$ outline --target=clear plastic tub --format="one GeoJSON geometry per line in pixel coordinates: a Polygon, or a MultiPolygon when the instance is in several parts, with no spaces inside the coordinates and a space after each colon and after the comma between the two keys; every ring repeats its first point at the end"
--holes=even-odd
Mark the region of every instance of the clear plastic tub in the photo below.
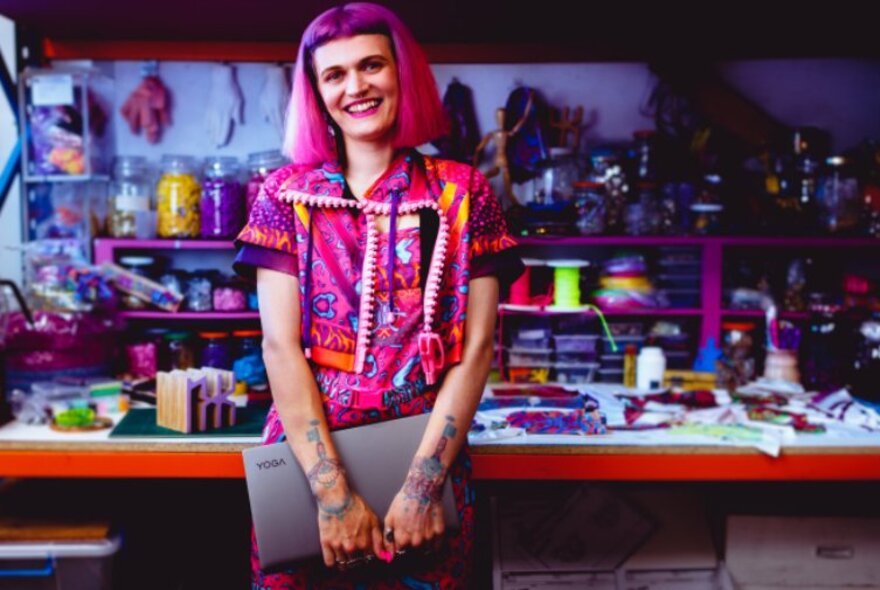
{"type": "MultiPolygon", "coordinates": [[[[616,353],[621,354],[623,353],[627,345],[632,345],[639,349],[644,342],[645,338],[644,336],[625,336],[622,335],[614,337],[614,341],[617,345],[617,349],[616,353]]],[[[603,336],[601,339],[603,353],[608,354],[614,354],[615,352],[611,346],[611,342],[608,338],[603,336]]]]}
{"type": "Polygon", "coordinates": [[[622,369],[624,364],[624,354],[604,354],[599,357],[600,364],[602,368],[615,369],[622,369]]]}
{"type": "Polygon", "coordinates": [[[554,338],[556,353],[596,353],[599,335],[557,335],[554,338]]]}
{"type": "Polygon", "coordinates": [[[594,381],[599,367],[599,363],[582,363],[578,364],[572,363],[556,363],[555,370],[556,381],[560,383],[588,383],[594,381]]]}
{"type": "Polygon", "coordinates": [[[612,322],[608,324],[609,331],[616,337],[621,336],[641,336],[644,332],[644,325],[640,322],[612,322]]]}
{"type": "Polygon", "coordinates": [[[550,336],[544,336],[537,338],[524,338],[520,336],[516,336],[511,340],[512,348],[535,349],[550,349],[552,344],[550,336]]]}
{"type": "Polygon", "coordinates": [[[616,369],[600,368],[597,373],[598,381],[604,383],[608,383],[623,384],[623,369],[616,369]]]}
{"type": "Polygon", "coordinates": [[[564,353],[556,352],[556,361],[559,363],[592,363],[597,361],[598,355],[594,352],[566,352],[564,353]]]}
{"type": "Polygon", "coordinates": [[[552,350],[548,349],[536,349],[510,348],[508,351],[508,364],[511,366],[549,366],[551,360],[552,350]]]}
{"type": "Polygon", "coordinates": [[[112,580],[113,559],[121,544],[118,536],[94,541],[0,542],[0,590],[109,590],[113,587],[112,580]]]}

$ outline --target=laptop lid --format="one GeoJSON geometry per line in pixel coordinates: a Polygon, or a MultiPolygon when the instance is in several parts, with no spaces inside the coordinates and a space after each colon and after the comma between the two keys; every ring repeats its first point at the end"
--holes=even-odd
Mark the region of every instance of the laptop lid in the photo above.
{"type": "MultiPolygon", "coordinates": [[[[321,552],[318,527],[317,507],[308,482],[287,442],[250,448],[243,451],[246,479],[261,568],[270,571],[293,561],[319,556],[321,552]]],[[[400,489],[425,430],[431,414],[414,416],[331,432],[331,437],[346,470],[349,484],[376,513],[380,520],[384,517],[394,497],[400,489]]],[[[459,524],[450,478],[446,479],[442,503],[447,529],[457,529],[459,524]]]]}

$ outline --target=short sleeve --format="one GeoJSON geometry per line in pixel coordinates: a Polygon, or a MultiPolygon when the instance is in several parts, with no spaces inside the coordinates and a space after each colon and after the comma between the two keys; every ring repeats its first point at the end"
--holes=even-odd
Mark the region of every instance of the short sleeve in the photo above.
{"type": "Polygon", "coordinates": [[[517,252],[517,243],[510,233],[499,203],[486,178],[479,172],[474,172],[474,187],[471,193],[470,212],[468,221],[470,242],[470,275],[472,279],[484,276],[497,276],[503,290],[524,272],[524,266],[517,252]]]}
{"type": "Polygon", "coordinates": [[[298,263],[296,247],[296,230],[294,212],[292,205],[278,198],[278,192],[292,175],[295,169],[291,166],[280,169],[269,176],[263,184],[249,214],[248,221],[235,240],[235,245],[238,251],[232,266],[236,273],[247,278],[254,278],[256,268],[266,268],[294,275],[298,274],[298,263]]]}

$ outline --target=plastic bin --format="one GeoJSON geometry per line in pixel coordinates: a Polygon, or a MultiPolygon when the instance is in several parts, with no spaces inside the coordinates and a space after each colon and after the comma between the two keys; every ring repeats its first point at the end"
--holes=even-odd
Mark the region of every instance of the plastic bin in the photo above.
{"type": "Polygon", "coordinates": [[[598,381],[604,383],[612,383],[619,384],[623,383],[623,369],[600,368],[598,371],[598,381]]]}
{"type": "Polygon", "coordinates": [[[597,344],[599,339],[599,335],[556,335],[554,338],[556,353],[595,353],[597,350],[597,344]]]}
{"type": "Polygon", "coordinates": [[[571,352],[561,353],[557,352],[555,358],[558,363],[567,364],[573,364],[592,363],[597,361],[598,355],[594,352],[571,352]]]}
{"type": "Polygon", "coordinates": [[[596,373],[599,368],[599,363],[557,363],[555,367],[556,381],[560,383],[589,383],[595,380],[596,373]]]}
{"type": "Polygon", "coordinates": [[[623,369],[624,361],[624,354],[602,354],[599,358],[602,368],[613,369],[623,369]]]}
{"type": "Polygon", "coordinates": [[[0,541],[0,590],[110,590],[112,586],[112,571],[113,559],[121,545],[120,538],[116,536],[102,540],[69,542],[65,541],[31,542],[16,542],[0,541]]]}
{"type": "Polygon", "coordinates": [[[532,349],[510,348],[508,351],[508,364],[511,366],[543,366],[550,364],[552,351],[549,349],[544,350],[540,349],[532,349]]]}

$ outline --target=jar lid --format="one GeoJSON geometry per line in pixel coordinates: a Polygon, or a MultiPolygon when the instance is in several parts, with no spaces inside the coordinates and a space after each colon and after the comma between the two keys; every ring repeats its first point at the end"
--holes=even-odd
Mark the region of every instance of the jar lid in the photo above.
{"type": "Polygon", "coordinates": [[[706,213],[714,213],[723,211],[723,205],[719,204],[707,203],[696,203],[691,205],[690,209],[695,212],[706,213]]]}
{"type": "Polygon", "coordinates": [[[190,336],[190,332],[181,331],[179,332],[169,332],[164,335],[164,339],[171,341],[180,341],[188,339],[190,336]]]}
{"type": "Polygon", "coordinates": [[[136,174],[141,174],[145,172],[147,168],[147,159],[143,156],[117,156],[114,160],[113,171],[114,169],[114,175],[123,176],[128,176],[136,174]]]}
{"type": "Polygon", "coordinates": [[[226,338],[230,335],[226,332],[222,332],[207,331],[203,332],[199,332],[198,334],[200,338],[211,340],[218,339],[226,338]]]}
{"type": "Polygon", "coordinates": [[[657,134],[654,129],[642,129],[636,130],[633,134],[634,138],[638,139],[642,139],[649,138],[657,134]]]}
{"type": "Polygon", "coordinates": [[[586,189],[591,189],[604,188],[604,184],[597,181],[588,180],[584,181],[575,181],[572,186],[577,189],[577,188],[586,189]]]}
{"type": "Polygon", "coordinates": [[[160,161],[162,169],[169,172],[178,172],[182,173],[191,172],[197,168],[195,157],[191,156],[170,154],[167,154],[162,156],[160,161]]]}
{"type": "Polygon", "coordinates": [[[143,267],[152,265],[156,262],[155,258],[148,256],[124,256],[119,258],[120,265],[132,267],[143,267]]]}
{"type": "Polygon", "coordinates": [[[228,156],[217,156],[208,158],[205,162],[204,172],[207,177],[217,177],[236,174],[239,168],[239,164],[237,158],[228,156]]]}
{"type": "Polygon", "coordinates": [[[722,322],[721,327],[724,331],[725,330],[750,331],[755,329],[755,324],[750,322],[722,322]]]}
{"type": "Polygon", "coordinates": [[[553,260],[547,261],[547,266],[554,268],[580,268],[590,266],[590,262],[586,260],[568,259],[564,259],[560,260],[553,260]]]}
{"type": "Polygon", "coordinates": [[[237,330],[232,332],[232,335],[235,337],[245,338],[252,337],[258,337],[262,336],[262,330],[237,330]]]}
{"type": "Polygon", "coordinates": [[[846,158],[842,156],[831,156],[826,159],[826,165],[833,167],[837,167],[846,166],[847,162],[846,158]]]}
{"type": "Polygon", "coordinates": [[[279,150],[268,150],[266,151],[256,152],[248,154],[247,159],[247,163],[250,168],[278,168],[286,164],[288,160],[279,150]]]}
{"type": "Polygon", "coordinates": [[[560,147],[549,147],[549,154],[550,158],[562,157],[569,156],[573,154],[573,152],[571,148],[559,146],[560,147]]]}

